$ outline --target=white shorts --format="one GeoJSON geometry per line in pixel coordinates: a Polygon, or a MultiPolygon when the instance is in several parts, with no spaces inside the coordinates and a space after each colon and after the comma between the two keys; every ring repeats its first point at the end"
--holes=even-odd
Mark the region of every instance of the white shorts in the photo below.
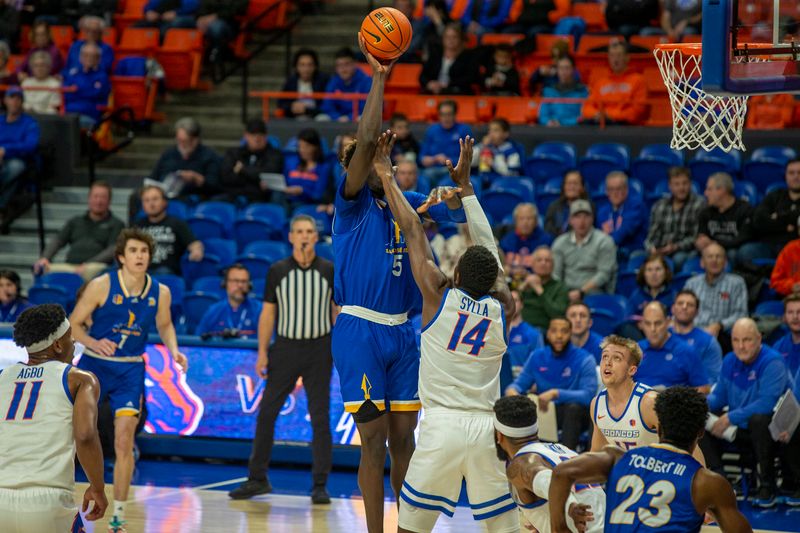
{"type": "MultiPolygon", "coordinates": [[[[580,490],[573,494],[579,503],[589,505],[594,516],[594,520],[588,523],[587,533],[603,533],[604,529],[605,501],[605,493],[600,487],[580,490]]],[[[521,504],[521,509],[525,522],[533,526],[537,531],[548,532],[551,530],[550,522],[549,503],[545,500],[539,500],[535,503],[527,506],[521,504]]],[[[577,533],[577,528],[571,518],[567,515],[567,523],[569,530],[573,533],[577,533]]]]}
{"type": "Polygon", "coordinates": [[[452,518],[458,500],[463,478],[466,482],[467,495],[474,519],[480,522],[484,530],[495,532],[519,532],[519,519],[515,504],[510,494],[503,463],[497,458],[492,415],[483,413],[477,414],[444,410],[426,411],[420,425],[419,438],[406,475],[400,495],[399,526],[410,531],[422,533],[431,531],[441,512],[452,518]]]}
{"type": "Polygon", "coordinates": [[[25,489],[0,489],[0,521],[3,533],[84,533],[82,520],[74,501],[73,493],[63,489],[45,488],[27,488],[25,489]]]}

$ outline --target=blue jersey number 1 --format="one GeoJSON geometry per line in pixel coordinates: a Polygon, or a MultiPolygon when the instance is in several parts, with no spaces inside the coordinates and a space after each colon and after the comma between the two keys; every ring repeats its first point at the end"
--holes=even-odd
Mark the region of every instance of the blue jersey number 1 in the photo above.
{"type": "MultiPolygon", "coordinates": [[[[12,420],[16,419],[18,411],[22,398],[23,393],[28,382],[15,382],[15,388],[5,420],[12,420]]],[[[31,383],[32,387],[23,416],[23,420],[29,420],[33,417],[39,397],[39,394],[43,381],[35,381],[31,383]]]]}
{"type": "Polygon", "coordinates": [[[458,344],[466,344],[472,347],[468,353],[477,356],[485,344],[485,336],[491,323],[490,319],[486,318],[482,319],[478,324],[462,336],[469,315],[464,313],[458,313],[459,317],[452,334],[447,349],[453,351],[457,348],[458,344]]]}

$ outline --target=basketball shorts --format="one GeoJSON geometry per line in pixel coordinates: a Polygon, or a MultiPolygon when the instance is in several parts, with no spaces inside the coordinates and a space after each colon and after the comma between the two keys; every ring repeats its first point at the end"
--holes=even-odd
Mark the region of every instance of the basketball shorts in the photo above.
{"type": "Polygon", "coordinates": [[[63,489],[45,488],[28,488],[26,489],[0,489],[0,529],[5,533],[84,533],[83,521],[75,504],[73,494],[69,491],[63,489]]]}
{"type": "Polygon", "coordinates": [[[107,396],[115,416],[138,416],[144,391],[145,362],[116,362],[91,356],[84,353],[78,363],[78,368],[93,372],[98,380],[101,388],[99,402],[102,403],[107,396]]]}
{"type": "MultiPolygon", "coordinates": [[[[594,520],[590,521],[587,528],[587,533],[603,533],[604,529],[605,509],[605,493],[602,488],[596,487],[592,488],[585,488],[574,493],[576,499],[579,503],[588,505],[594,516],[594,520]]],[[[548,506],[546,501],[539,500],[535,503],[530,505],[522,505],[521,509],[525,522],[531,525],[538,531],[551,531],[550,514],[548,506]]],[[[571,518],[568,514],[566,518],[568,529],[573,533],[578,533],[578,529],[571,518]]]]}
{"type": "Polygon", "coordinates": [[[492,415],[444,410],[425,410],[420,426],[419,437],[400,494],[399,526],[407,530],[417,532],[430,532],[441,513],[453,517],[462,485],[462,478],[466,481],[467,495],[474,519],[480,523],[483,530],[495,532],[519,531],[519,518],[516,505],[511,496],[503,462],[497,458],[495,444],[493,420],[492,415]]]}
{"type": "Polygon", "coordinates": [[[410,321],[394,326],[380,324],[342,312],[338,317],[332,333],[332,351],[335,366],[339,375],[342,396],[346,412],[355,413],[366,400],[371,400],[379,410],[400,411],[418,411],[420,407],[418,392],[419,352],[413,327],[410,321]]]}

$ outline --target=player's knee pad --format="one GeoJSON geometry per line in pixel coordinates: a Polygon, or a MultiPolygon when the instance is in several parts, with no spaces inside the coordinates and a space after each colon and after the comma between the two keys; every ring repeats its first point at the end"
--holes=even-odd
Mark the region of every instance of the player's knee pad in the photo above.
{"type": "Polygon", "coordinates": [[[352,414],[354,421],[361,424],[370,422],[377,419],[381,416],[385,414],[386,410],[381,410],[370,400],[364,401],[356,412],[352,414]]]}

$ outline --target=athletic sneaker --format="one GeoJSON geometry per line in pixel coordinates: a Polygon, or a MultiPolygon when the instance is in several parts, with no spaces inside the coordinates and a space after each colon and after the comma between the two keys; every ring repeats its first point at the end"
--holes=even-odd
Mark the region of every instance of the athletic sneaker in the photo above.
{"type": "Polygon", "coordinates": [[[320,485],[312,487],[311,498],[313,504],[327,504],[331,503],[330,496],[326,489],[325,485],[320,485]]]}
{"type": "Polygon", "coordinates": [[[800,507],[800,488],[789,495],[785,497],[785,502],[787,506],[794,507],[800,507]]]}
{"type": "Polygon", "coordinates": [[[753,500],[753,505],[757,507],[764,508],[769,508],[774,507],[777,503],[777,501],[774,489],[766,486],[761,486],[753,500]]]}
{"type": "Polygon", "coordinates": [[[272,488],[268,479],[264,480],[253,480],[249,479],[238,487],[228,493],[229,497],[236,500],[244,499],[248,499],[258,495],[265,494],[272,492],[272,488]]]}
{"type": "Polygon", "coordinates": [[[127,529],[125,527],[126,522],[123,520],[118,520],[117,517],[113,517],[111,521],[109,522],[108,533],[127,533],[127,529]]]}

